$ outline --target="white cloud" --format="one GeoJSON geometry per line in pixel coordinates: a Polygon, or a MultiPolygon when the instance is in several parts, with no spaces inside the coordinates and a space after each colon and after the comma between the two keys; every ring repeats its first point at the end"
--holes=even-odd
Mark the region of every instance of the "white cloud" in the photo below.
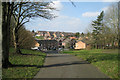
{"type": "MultiPolygon", "coordinates": [[[[70,31],[75,32],[73,31],[77,32],[75,31],[80,31],[80,27],[82,24],[81,25],[81,20],[78,18],[73,17],[63,16],[62,15],[56,18],[51,21],[47,21],[46,23],[41,23],[39,24],[43,26],[47,26],[46,29],[48,30],[50,30],[59,31],[57,30],[62,31],[70,31]]],[[[43,27],[44,30],[46,28],[44,27],[43,27]]],[[[42,27],[40,28],[42,29],[42,27]]]]}
{"type": "Polygon", "coordinates": [[[52,11],[51,13],[52,13],[57,16],[61,15],[60,14],[59,11],[62,10],[63,6],[61,2],[62,1],[57,0],[55,1],[51,1],[53,2],[49,5],[52,7],[56,9],[57,10],[52,11]]]}
{"type": "Polygon", "coordinates": [[[86,12],[81,15],[84,17],[95,17],[99,15],[101,13],[99,12],[86,12]]]}
{"type": "Polygon", "coordinates": [[[36,24],[35,25],[37,26],[32,26],[33,25],[30,26],[29,26],[28,30],[30,27],[31,31],[32,29],[37,30],[52,31],[58,31],[73,32],[83,32],[84,28],[83,26],[83,22],[81,22],[80,18],[65,16],[62,15],[50,21],[46,20],[39,20],[41,19],[37,20],[38,21],[40,22],[36,22],[36,21],[35,19],[33,23],[35,23],[32,25],[36,24]]]}
{"type": "Polygon", "coordinates": [[[107,12],[109,10],[110,6],[109,6],[102,8],[101,11],[107,12]]]}
{"type": "MultiPolygon", "coordinates": [[[[77,2],[118,2],[120,0],[72,0],[70,1],[77,2]]],[[[71,2],[68,0],[59,0],[62,2],[71,2]]],[[[53,1],[57,1],[55,0],[50,0],[53,1]]],[[[39,1],[41,0],[37,0],[39,1]]],[[[49,0],[45,0],[47,1],[49,0]]]]}
{"type": "Polygon", "coordinates": [[[102,11],[107,11],[109,7],[108,6],[103,8],[102,7],[102,11]]]}
{"type": "Polygon", "coordinates": [[[102,2],[118,2],[120,0],[102,0],[102,2]]]}
{"type": "Polygon", "coordinates": [[[59,0],[55,1],[52,1],[54,2],[49,5],[51,6],[57,9],[57,10],[61,10],[63,7],[63,6],[59,0]]]}

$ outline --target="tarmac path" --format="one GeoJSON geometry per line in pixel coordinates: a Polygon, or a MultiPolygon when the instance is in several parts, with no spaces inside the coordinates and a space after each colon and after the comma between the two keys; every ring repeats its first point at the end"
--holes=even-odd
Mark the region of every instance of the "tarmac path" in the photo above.
{"type": "Polygon", "coordinates": [[[103,73],[99,71],[96,67],[91,64],[90,64],[87,62],[79,58],[78,58],[75,56],[67,54],[63,54],[53,53],[54,54],[47,53],[47,54],[44,65],[37,74],[34,78],[108,78],[108,76],[107,76],[103,73]]]}

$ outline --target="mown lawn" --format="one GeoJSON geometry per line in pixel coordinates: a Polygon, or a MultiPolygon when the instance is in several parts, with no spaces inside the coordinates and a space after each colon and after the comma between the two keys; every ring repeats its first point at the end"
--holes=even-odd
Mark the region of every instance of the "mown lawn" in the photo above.
{"type": "Polygon", "coordinates": [[[42,36],[36,36],[37,39],[39,39],[43,40],[45,38],[42,36]]]}
{"type": "Polygon", "coordinates": [[[9,69],[3,69],[2,74],[3,72],[2,78],[33,78],[37,73],[40,69],[41,66],[43,65],[44,59],[46,55],[46,54],[39,51],[35,51],[22,49],[21,52],[22,50],[23,55],[13,54],[14,53],[14,49],[12,48],[10,48],[10,54],[9,58],[10,62],[15,66],[11,67],[7,68],[9,69]]]}
{"type": "Polygon", "coordinates": [[[107,75],[111,78],[118,78],[118,50],[117,49],[115,50],[110,49],[106,50],[98,49],[95,49],[91,50],[77,50],[63,51],[63,53],[71,54],[81,58],[96,66],[97,68],[98,66],[98,69],[105,73],[107,75]]]}

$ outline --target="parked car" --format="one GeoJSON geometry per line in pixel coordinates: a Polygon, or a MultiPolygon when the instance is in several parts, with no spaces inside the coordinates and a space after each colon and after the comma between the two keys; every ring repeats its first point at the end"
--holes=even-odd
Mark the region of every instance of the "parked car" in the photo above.
{"type": "Polygon", "coordinates": [[[30,48],[33,50],[39,50],[38,47],[32,47],[34,48],[30,48]]]}

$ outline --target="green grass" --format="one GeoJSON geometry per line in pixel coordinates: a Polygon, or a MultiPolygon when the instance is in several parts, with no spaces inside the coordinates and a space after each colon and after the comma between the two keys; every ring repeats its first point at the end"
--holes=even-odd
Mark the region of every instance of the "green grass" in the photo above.
{"type": "Polygon", "coordinates": [[[44,37],[42,36],[36,36],[37,39],[42,39],[43,41],[44,37]]]}
{"type": "Polygon", "coordinates": [[[44,61],[44,59],[46,55],[46,54],[39,51],[26,50],[24,49],[21,50],[23,54],[24,54],[26,55],[22,55],[18,54],[20,55],[16,54],[12,54],[14,53],[14,49],[12,48],[10,48],[10,54],[9,59],[12,64],[16,65],[18,66],[10,67],[7,69],[3,69],[2,74],[3,72],[3,76],[1,77],[6,78],[33,78],[37,73],[40,69],[40,66],[42,66],[44,61]]]}
{"type": "Polygon", "coordinates": [[[71,54],[81,58],[89,62],[97,67],[98,67],[98,69],[105,73],[107,75],[111,78],[118,78],[118,50],[117,49],[115,50],[110,49],[106,50],[98,49],[95,49],[91,50],[77,50],[63,51],[63,53],[71,54]]]}

